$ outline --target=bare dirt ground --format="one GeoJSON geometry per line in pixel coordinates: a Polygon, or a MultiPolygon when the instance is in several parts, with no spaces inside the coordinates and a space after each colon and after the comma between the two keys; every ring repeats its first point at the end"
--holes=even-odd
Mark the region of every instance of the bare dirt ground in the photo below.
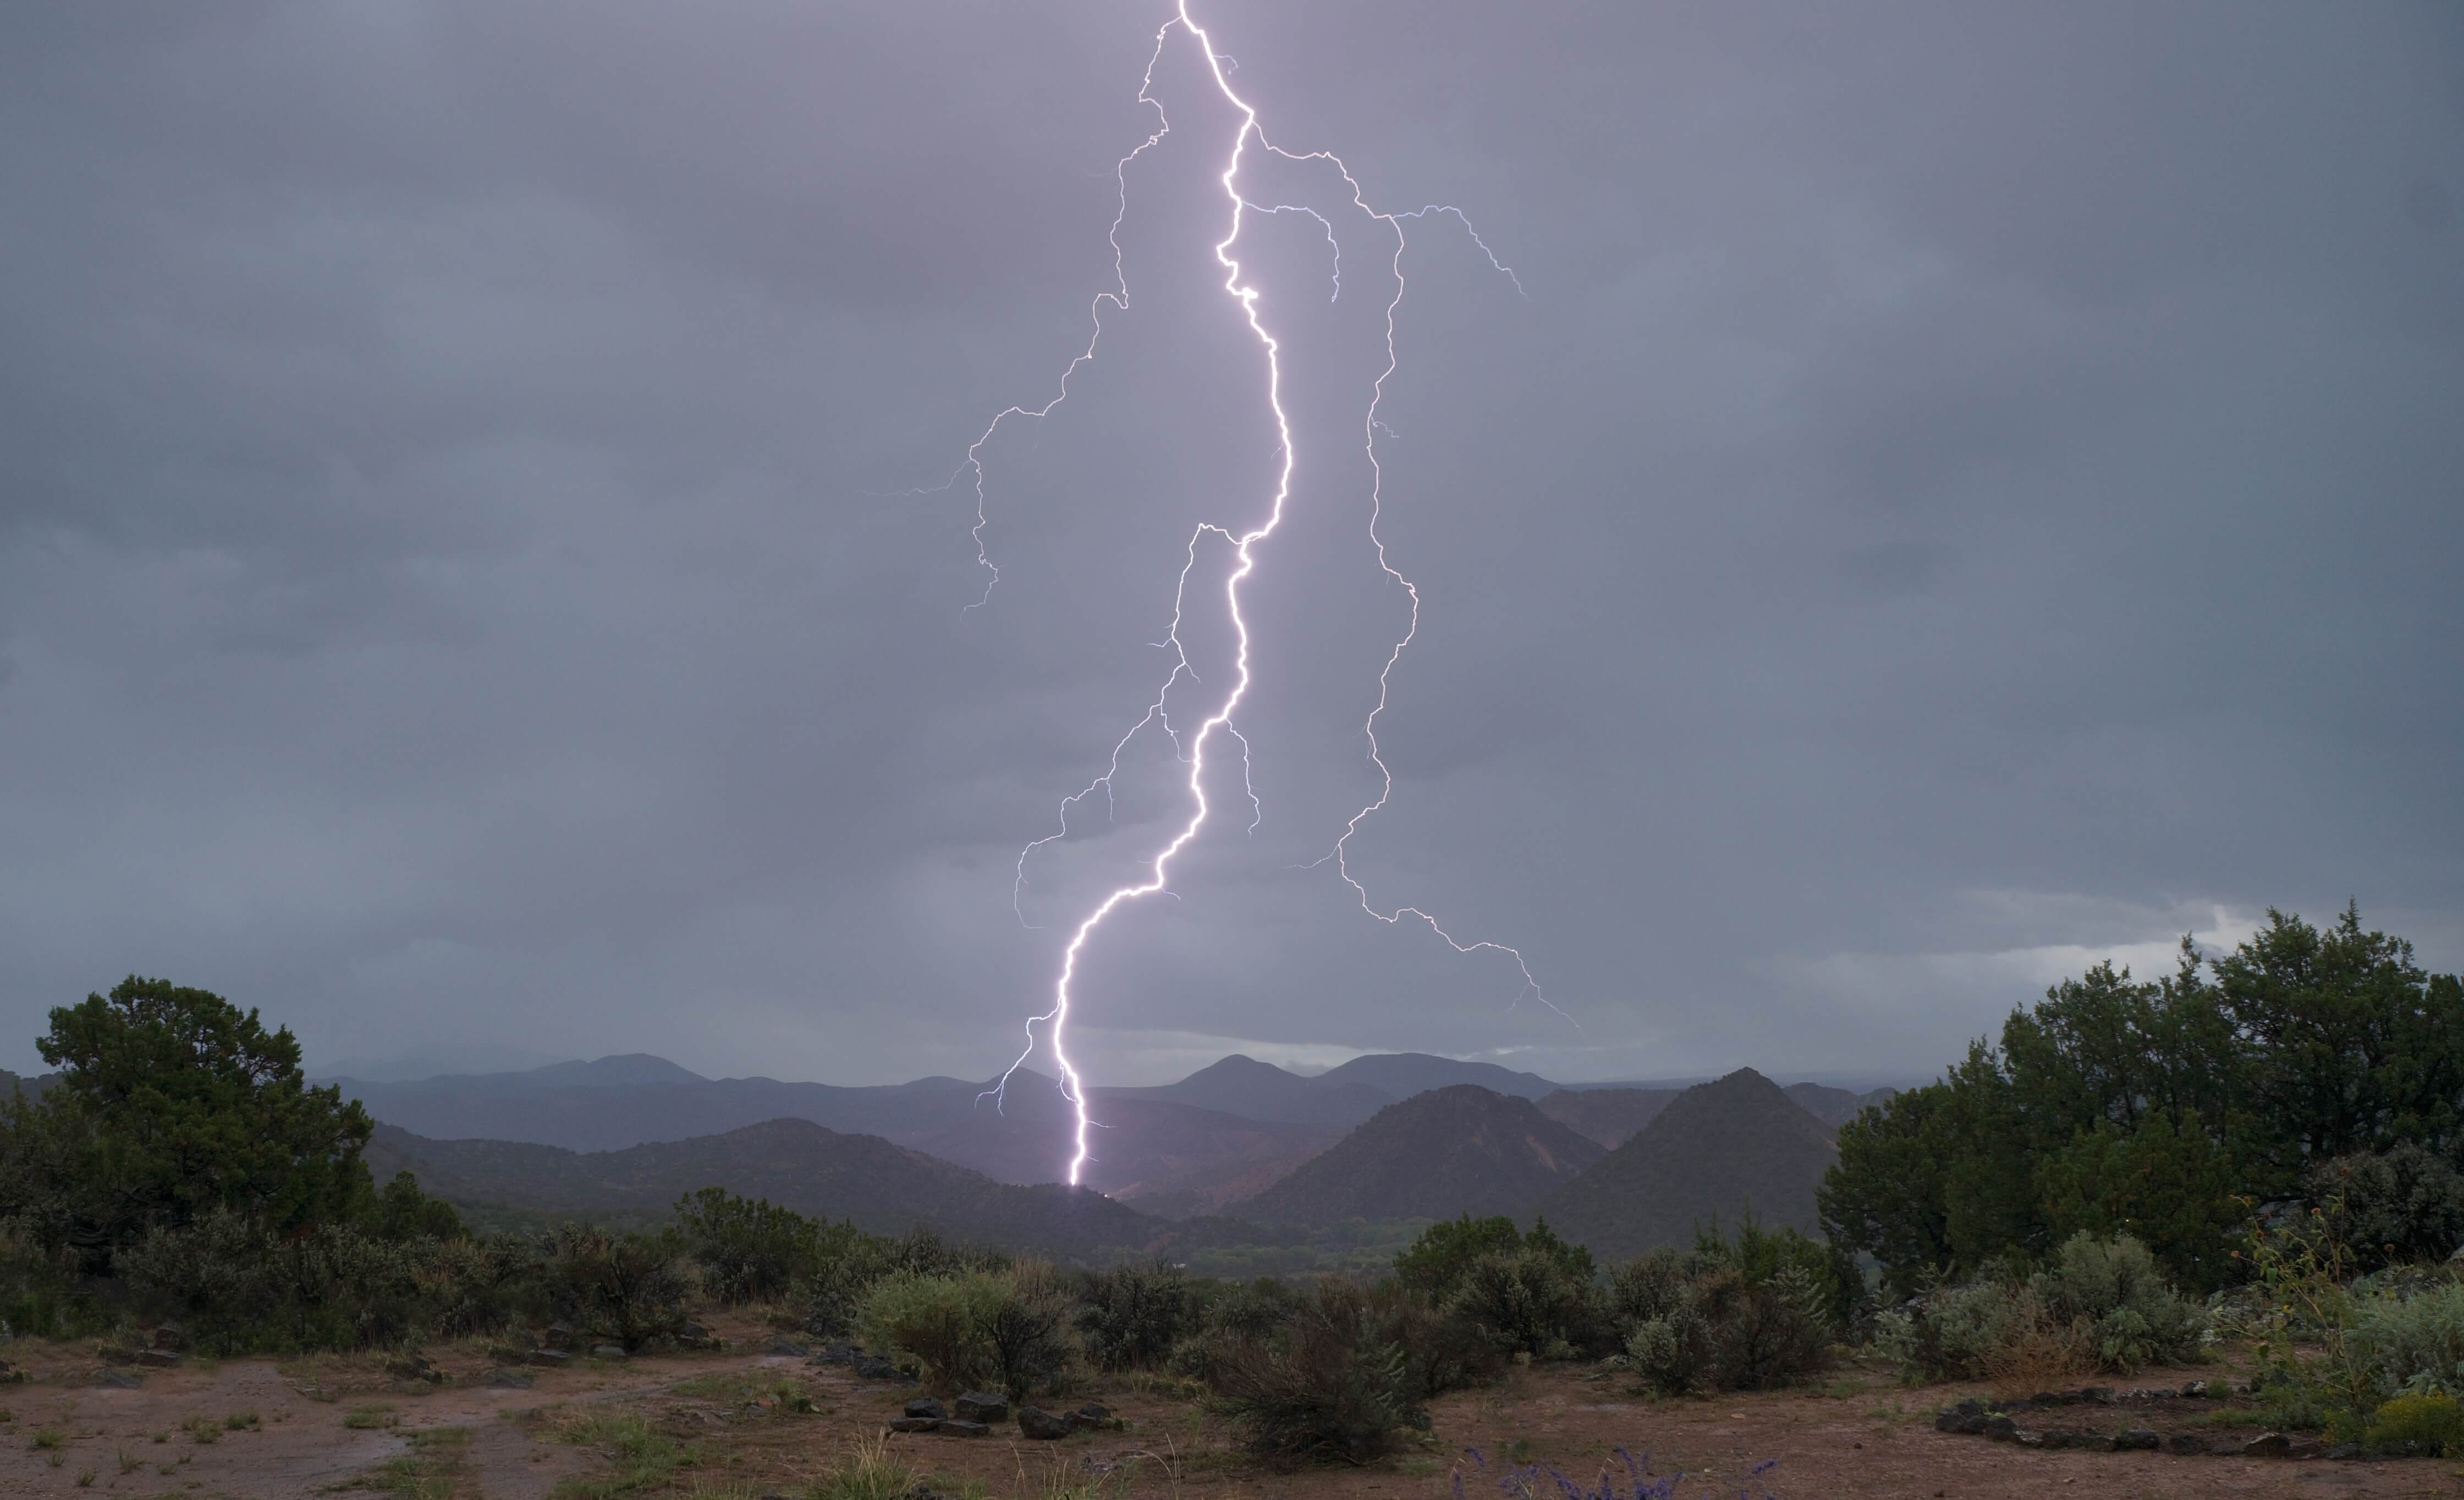
{"type": "MultiPolygon", "coordinates": [[[[355,1490],[442,1500],[544,1500],[551,1495],[795,1496],[883,1426],[911,1393],[759,1350],[767,1335],[754,1326],[728,1328],[735,1349],[534,1371],[530,1389],[486,1386],[489,1359],[479,1347],[429,1350],[454,1381],[442,1387],[389,1379],[372,1357],[234,1360],[145,1372],[139,1389],[104,1388],[91,1349],[13,1343],[9,1356],[36,1379],[0,1389],[0,1496],[233,1496],[277,1500],[355,1490]]],[[[2442,1460],[2365,1463],[2034,1450],[1933,1430],[1933,1413],[1972,1387],[1902,1388],[1881,1372],[1847,1367],[1815,1390],[1669,1402],[1636,1395],[1627,1378],[1573,1367],[1520,1370],[1497,1386],[1441,1398],[1425,1446],[1371,1467],[1276,1472],[1243,1459],[1198,1403],[1142,1381],[1088,1391],[1128,1420],[1128,1428],[1033,1445],[1010,1429],[986,1438],[891,1435],[888,1450],[942,1492],[988,1500],[1051,1496],[1089,1481],[1119,1497],[1441,1497],[1461,1471],[1467,1494],[1489,1494],[1513,1462],[1546,1463],[1586,1481],[1623,1445],[1661,1473],[1685,1472],[1677,1495],[2015,1500],[2076,1492],[2107,1497],[2464,1496],[2464,1464],[2442,1460]]],[[[2146,1373],[2145,1385],[2218,1375],[2213,1369],[2146,1373]]]]}

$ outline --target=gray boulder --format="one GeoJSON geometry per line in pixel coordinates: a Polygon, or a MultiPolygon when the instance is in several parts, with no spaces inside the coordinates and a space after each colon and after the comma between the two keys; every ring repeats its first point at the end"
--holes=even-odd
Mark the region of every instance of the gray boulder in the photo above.
{"type": "Polygon", "coordinates": [[[1017,1420],[1023,1436],[1030,1440],[1052,1441],[1067,1437],[1075,1429],[1066,1417],[1046,1412],[1038,1407],[1023,1405],[1018,1409],[1017,1420]]]}
{"type": "Polygon", "coordinates": [[[949,1417],[949,1411],[938,1399],[928,1396],[909,1401],[904,1406],[903,1415],[909,1418],[919,1418],[936,1421],[949,1417]]]}
{"type": "Polygon", "coordinates": [[[955,1414],[958,1419],[969,1422],[991,1424],[1006,1422],[1009,1417],[1009,1405],[1004,1396],[976,1391],[958,1394],[954,1402],[955,1414]]]}

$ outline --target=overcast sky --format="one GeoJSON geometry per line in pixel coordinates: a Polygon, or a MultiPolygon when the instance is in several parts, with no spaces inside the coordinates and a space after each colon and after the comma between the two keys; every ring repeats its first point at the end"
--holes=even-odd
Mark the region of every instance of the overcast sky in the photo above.
{"type": "MultiPolygon", "coordinates": [[[[2159,971],[2182,932],[2230,944],[2271,903],[2323,918],[2349,897],[2443,969],[2464,960],[2464,13],[2452,5],[1334,5],[1287,0],[1198,7],[1277,144],[1341,152],[1378,208],[1460,206],[1527,295],[1445,218],[1413,220],[1384,423],[1385,541],[1424,605],[1381,729],[1396,792],[1351,846],[1371,895],[1522,951],[1562,1015],[1517,996],[1512,963],[1370,920],[1320,857],[1377,787],[1360,728],[1406,606],[1372,554],[1362,431],[1393,245],[1327,169],[1259,164],[1249,193],[1322,211],[1250,219],[1238,250],[1284,346],[1296,488],[1248,587],[1255,832],[1233,759],[1168,898],[1125,909],[1089,947],[1076,1018],[1092,1082],[1157,1082],[1234,1049],[1282,1062],[1420,1049],[1586,1079],[1718,1071],[1922,1076],[2051,981],[2108,953],[2159,971]]],[[[1278,462],[1260,357],[1214,267],[1232,117],[1184,33],[1155,70],[1172,133],[1132,164],[1119,244],[1131,298],[1057,412],[986,446],[986,604],[967,486],[934,493],[996,410],[1048,400],[1112,273],[1113,163],[1156,127],[1136,98],[1159,5],[343,3],[11,7],[0,43],[0,1064],[29,1068],[45,1011],[136,970],[214,989],[295,1027],[313,1059],[656,1052],[704,1073],[861,1082],[997,1070],[1048,989],[1066,930],[1185,815],[1169,743],[1150,729],[1012,896],[1018,859],[1153,698],[1192,527],[1262,521],[1278,462]]],[[[1219,546],[1194,563],[1182,725],[1228,683],[1219,546]]]]}

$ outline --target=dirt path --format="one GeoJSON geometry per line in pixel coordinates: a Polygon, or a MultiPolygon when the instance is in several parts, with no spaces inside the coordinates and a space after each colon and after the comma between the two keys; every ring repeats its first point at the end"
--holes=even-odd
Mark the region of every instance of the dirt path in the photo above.
{"type": "MultiPolygon", "coordinates": [[[[860,1440],[876,1437],[909,1393],[771,1355],[690,1355],[536,1372],[529,1389],[488,1386],[483,1351],[450,1351],[437,1361],[457,1377],[447,1388],[388,1379],[373,1359],[335,1357],[283,1364],[253,1359],[146,1373],[139,1389],[103,1388],[89,1357],[61,1348],[24,1359],[37,1381],[0,1389],[0,1496],[234,1496],[256,1500],[302,1500],[379,1477],[386,1465],[445,1455],[457,1500],[546,1500],[562,1477],[607,1472],[605,1456],[556,1435],[577,1411],[642,1422],[693,1455],[653,1495],[729,1487],[741,1493],[799,1492],[860,1440]],[[422,1433],[451,1438],[418,1449],[422,1433]]],[[[1816,1391],[1664,1402],[1635,1396],[1626,1378],[1556,1368],[1518,1372],[1498,1387],[1450,1395],[1432,1404],[1435,1432],[1420,1448],[1369,1468],[1274,1473],[1245,1462],[1194,1403],[1128,1388],[1100,1394],[1131,1425],[1039,1446],[1006,1433],[981,1440],[902,1435],[889,1439],[892,1454],[951,1490],[972,1485],[990,1497],[1043,1494],[1054,1479],[1108,1475],[1120,1497],[1444,1498],[1460,1470],[1467,1495],[1490,1494],[1516,1460],[1546,1463],[1586,1481],[1622,1446],[1688,1476],[1679,1497],[1777,1496],[1782,1500],[2022,1500],[2067,1493],[2189,1500],[2233,1497],[2464,1497],[2464,1464],[2443,1460],[2367,1464],[2035,1450],[1934,1431],[1931,1413],[1964,1390],[1903,1390],[1874,1375],[1848,1375],[1816,1391]]]]}

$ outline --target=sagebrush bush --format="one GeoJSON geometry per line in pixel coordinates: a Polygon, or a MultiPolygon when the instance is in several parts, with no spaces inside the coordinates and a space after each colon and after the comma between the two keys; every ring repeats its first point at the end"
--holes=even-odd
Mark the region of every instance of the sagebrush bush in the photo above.
{"type": "Polygon", "coordinates": [[[1908,1307],[1883,1314],[1876,1321],[1877,1345],[1900,1363],[1903,1379],[1924,1384],[1962,1379],[2050,1380],[2081,1365],[2112,1374],[2129,1375],[2149,1364],[2197,1360],[2210,1318],[2204,1309],[2173,1292],[2145,1248],[2127,1235],[2105,1241],[2082,1232],[2063,1244],[2051,1267],[2027,1277],[1991,1276],[1928,1291],[1908,1307]]]}
{"type": "Polygon", "coordinates": [[[1406,1386],[1422,1401],[1493,1379],[1507,1364],[1509,1353],[1471,1324],[1433,1306],[1424,1294],[1390,1277],[1368,1290],[1367,1308],[1377,1340],[1401,1349],[1406,1359],[1406,1386]]]}
{"type": "Polygon", "coordinates": [[[855,1324],[871,1348],[907,1354],[920,1363],[925,1382],[943,1395],[996,1384],[1018,1399],[1036,1387],[1056,1383],[1067,1370],[1076,1352],[1070,1328],[1073,1307],[1057,1273],[1042,1263],[1023,1262],[1002,1271],[970,1270],[935,1275],[898,1270],[875,1282],[861,1304],[855,1324]]]}
{"type": "Polygon", "coordinates": [[[1266,1276],[1243,1283],[1200,1283],[1195,1293],[1194,1331],[1176,1347],[1169,1362],[1172,1372],[1211,1385],[1222,1357],[1243,1341],[1265,1337],[1298,1317],[1307,1294],[1292,1285],[1266,1276]]]}
{"type": "Polygon", "coordinates": [[[2384,1296],[2358,1299],[2344,1336],[2346,1353],[2381,1396],[2433,1394],[2464,1398],[2464,1286],[2450,1285],[2405,1297],[2384,1296]]]}
{"type": "Polygon", "coordinates": [[[1381,1337],[1366,1293],[1349,1284],[1326,1281],[1313,1290],[1293,1318],[1265,1336],[1241,1338],[1219,1357],[1212,1384],[1219,1409],[1240,1430],[1248,1448],[1264,1457],[1283,1463],[1323,1458],[1361,1463],[1389,1452],[1402,1430],[1428,1426],[1426,1409],[1413,1393],[1406,1352],[1381,1337]]]}
{"type": "Polygon", "coordinates": [[[1475,1257],[1463,1271],[1454,1292],[1442,1305],[1446,1315],[1464,1323],[1501,1350],[1547,1359],[1570,1359],[1598,1341],[1600,1312],[1597,1293],[1587,1268],[1581,1272],[1550,1250],[1528,1246],[1510,1252],[1491,1252],[1475,1257]]]}
{"type": "Polygon", "coordinates": [[[977,1247],[950,1245],[929,1228],[919,1228],[898,1237],[870,1236],[845,1225],[827,1226],[816,1267],[791,1288],[790,1300],[803,1308],[802,1325],[817,1337],[837,1338],[855,1331],[859,1308],[876,1282],[897,1272],[930,1275],[1007,1269],[1012,1259],[1003,1252],[977,1247]]]}
{"type": "Polygon", "coordinates": [[[1819,1244],[1793,1231],[1767,1234],[1749,1215],[1733,1244],[1713,1228],[1700,1233],[1693,1250],[1657,1250],[1613,1270],[1601,1305],[1623,1348],[1625,1361],[1650,1387],[1667,1394],[1726,1389],[1764,1389],[1794,1383],[1828,1366],[1837,1327],[1832,1310],[1837,1295],[1832,1260],[1819,1244]]]}
{"type": "Polygon", "coordinates": [[[2130,1235],[2103,1241],[2082,1231],[2062,1244],[2053,1268],[2035,1280],[2044,1306],[2059,1320],[2089,1323],[2098,1368],[2116,1374],[2130,1374],[2149,1364],[2185,1362],[2197,1359],[2208,1319],[2204,1310],[2176,1293],[2164,1278],[2151,1252],[2130,1235]]]}
{"type": "Polygon", "coordinates": [[[1714,1272],[1696,1280],[1696,1300],[1710,1335],[1710,1361],[1705,1373],[1709,1386],[1724,1390],[1763,1390],[1792,1385],[1828,1366],[1834,1333],[1821,1288],[1798,1268],[1790,1266],[1758,1282],[1732,1269],[1714,1272]]]}
{"type": "Polygon", "coordinates": [[[724,1305],[764,1300],[782,1294],[798,1278],[811,1275],[821,1265],[825,1227],[803,1215],[759,1199],[750,1200],[713,1186],[678,1200],[676,1221],[699,1271],[704,1293],[724,1305]]]}
{"type": "Polygon", "coordinates": [[[634,1351],[656,1338],[671,1337],[684,1331],[693,1286],[684,1269],[684,1247],[673,1234],[608,1234],[584,1226],[569,1226],[541,1238],[540,1297],[546,1316],[634,1351]]]}
{"type": "Polygon", "coordinates": [[[1148,1266],[1122,1265],[1090,1277],[1082,1291],[1079,1323],[1088,1358],[1097,1369],[1111,1372],[1160,1367],[1193,1323],[1193,1300],[1187,1277],[1176,1265],[1159,1262],[1148,1266]]]}

